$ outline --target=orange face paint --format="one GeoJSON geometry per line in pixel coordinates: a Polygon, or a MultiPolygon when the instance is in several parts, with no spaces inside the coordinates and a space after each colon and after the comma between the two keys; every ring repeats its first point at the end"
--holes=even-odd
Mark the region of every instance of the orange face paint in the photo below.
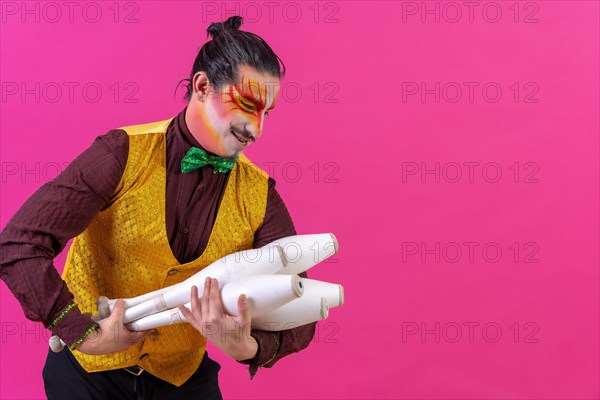
{"type": "MultiPolygon", "coordinates": [[[[241,84],[230,85],[224,92],[224,104],[228,104],[230,110],[240,110],[251,115],[252,120],[256,124],[259,131],[262,129],[262,119],[260,116],[261,112],[266,106],[268,84],[262,84],[247,77],[242,74],[241,84]]],[[[266,110],[265,115],[275,108],[275,104],[278,93],[277,92],[270,107],[266,110]]]]}
{"type": "MultiPolygon", "coordinates": [[[[226,92],[227,97],[226,97],[225,102],[235,103],[245,111],[254,112],[264,109],[266,100],[267,85],[262,85],[255,81],[251,80],[247,76],[242,76],[241,84],[235,84],[230,86],[226,92]]],[[[270,110],[274,108],[274,101],[273,104],[269,109],[270,110]]]]}
{"type": "Polygon", "coordinates": [[[241,66],[240,71],[240,80],[233,84],[226,85],[220,90],[207,94],[205,103],[197,103],[200,105],[192,112],[195,117],[190,124],[196,127],[197,137],[199,141],[207,150],[222,156],[232,157],[245,149],[247,145],[254,142],[261,135],[264,124],[264,117],[275,108],[275,104],[278,94],[280,82],[277,78],[257,71],[247,66],[241,66]]]}
{"type": "Polygon", "coordinates": [[[204,129],[204,131],[208,137],[210,142],[215,144],[217,149],[212,149],[213,152],[219,154],[223,154],[225,149],[223,141],[221,139],[221,135],[219,131],[216,126],[212,123],[211,119],[206,109],[198,109],[197,115],[201,125],[204,129]]]}

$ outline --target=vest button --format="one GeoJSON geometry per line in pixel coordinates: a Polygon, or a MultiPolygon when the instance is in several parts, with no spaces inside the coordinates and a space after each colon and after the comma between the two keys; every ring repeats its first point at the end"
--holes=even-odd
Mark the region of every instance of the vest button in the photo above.
{"type": "Polygon", "coordinates": [[[189,229],[188,227],[184,227],[182,231],[183,231],[184,234],[188,234],[189,233],[189,229]]]}
{"type": "Polygon", "coordinates": [[[141,362],[142,361],[146,360],[149,356],[149,355],[150,354],[147,353],[143,354],[140,358],[141,362]]]}
{"type": "Polygon", "coordinates": [[[168,276],[172,276],[176,275],[179,271],[178,269],[174,269],[170,270],[167,274],[168,276]]]}
{"type": "Polygon", "coordinates": [[[150,335],[149,335],[151,339],[156,340],[158,338],[159,334],[160,333],[156,330],[153,330],[150,335]]]}

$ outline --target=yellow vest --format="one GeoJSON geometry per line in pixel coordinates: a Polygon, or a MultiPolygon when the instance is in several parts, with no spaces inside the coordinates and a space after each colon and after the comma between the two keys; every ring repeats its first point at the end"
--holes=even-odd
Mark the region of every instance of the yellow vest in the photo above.
{"type": "MultiPolygon", "coordinates": [[[[96,216],[87,229],[75,238],[67,256],[63,277],[81,311],[97,314],[96,299],[101,295],[111,298],[130,298],[181,282],[227,254],[252,248],[254,233],[262,223],[266,208],[268,185],[268,175],[252,163],[242,154],[231,171],[206,249],[196,260],[183,264],[179,263],[170,248],[166,226],[166,130],[172,119],[153,123],[123,127],[129,136],[129,153],[123,175],[110,204],[96,216]]],[[[111,370],[138,365],[154,375],[177,386],[182,385],[197,369],[205,353],[206,339],[188,323],[157,328],[158,334],[149,336],[125,351],[104,355],[87,355],[76,350],[72,353],[87,372],[111,370]]]]}

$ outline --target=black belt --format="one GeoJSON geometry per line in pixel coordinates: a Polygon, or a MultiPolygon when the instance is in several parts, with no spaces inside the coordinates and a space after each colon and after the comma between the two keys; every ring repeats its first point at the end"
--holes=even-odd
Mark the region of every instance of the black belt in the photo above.
{"type": "Polygon", "coordinates": [[[136,376],[142,375],[141,374],[143,371],[144,373],[144,369],[143,368],[136,365],[134,366],[122,368],[124,370],[136,376]]]}

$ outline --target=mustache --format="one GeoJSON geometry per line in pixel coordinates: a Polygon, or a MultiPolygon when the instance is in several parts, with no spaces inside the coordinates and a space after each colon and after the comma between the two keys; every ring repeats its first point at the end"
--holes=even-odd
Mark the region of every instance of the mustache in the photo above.
{"type": "Polygon", "coordinates": [[[255,139],[251,133],[247,130],[244,128],[239,128],[232,125],[231,124],[230,129],[240,136],[252,142],[256,141],[255,140],[255,139]]]}

